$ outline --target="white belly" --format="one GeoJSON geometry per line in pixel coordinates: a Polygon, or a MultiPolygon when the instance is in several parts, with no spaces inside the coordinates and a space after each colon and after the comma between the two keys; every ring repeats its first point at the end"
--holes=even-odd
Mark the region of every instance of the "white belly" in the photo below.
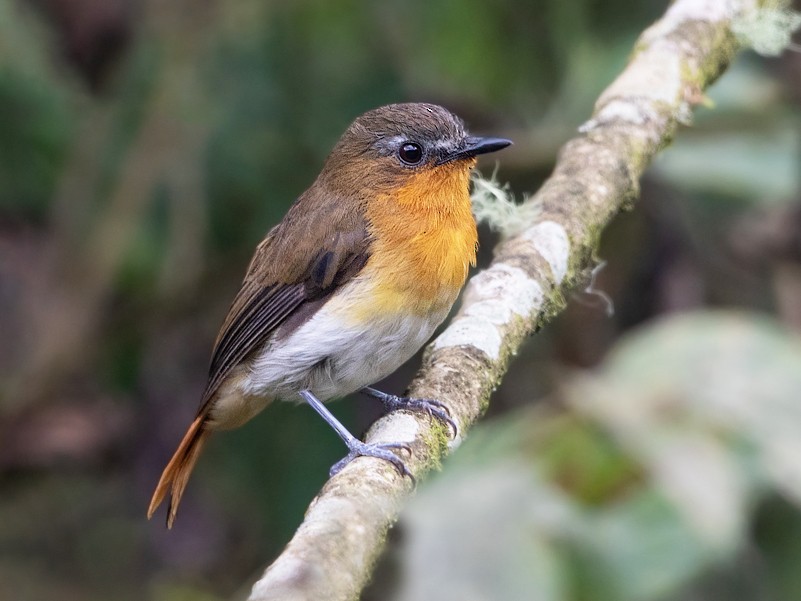
{"type": "Polygon", "coordinates": [[[447,315],[447,307],[424,316],[392,314],[375,315],[366,323],[356,323],[344,316],[343,306],[332,298],[308,321],[287,337],[274,344],[268,344],[255,360],[241,386],[244,393],[265,397],[299,401],[298,391],[308,389],[323,401],[346,395],[383,378],[393,372],[419,350],[447,315]]]}

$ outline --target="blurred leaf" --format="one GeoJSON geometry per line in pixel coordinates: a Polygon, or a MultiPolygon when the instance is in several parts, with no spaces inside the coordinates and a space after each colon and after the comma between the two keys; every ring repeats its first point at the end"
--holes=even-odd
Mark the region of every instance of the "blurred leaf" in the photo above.
{"type": "Polygon", "coordinates": [[[604,508],[586,519],[580,532],[570,543],[575,559],[574,573],[577,598],[588,601],[608,600],[613,601],[659,599],[699,574],[714,556],[698,540],[690,525],[683,521],[673,506],[660,495],[646,488],[604,508]]]}
{"type": "Polygon", "coordinates": [[[792,198],[799,185],[799,146],[798,123],[792,119],[782,119],[770,130],[745,134],[741,132],[706,132],[703,138],[688,136],[667,149],[654,163],[653,170],[681,189],[722,194],[756,205],[767,203],[786,202],[792,198]]]}
{"type": "MultiPolygon", "coordinates": [[[[660,320],[649,332],[624,339],[610,356],[604,374],[608,387],[601,397],[577,401],[582,409],[613,429],[626,443],[660,445],[660,441],[647,440],[676,433],[706,438],[705,444],[727,445],[736,460],[749,449],[756,453],[760,472],[754,484],[765,480],[801,503],[801,402],[801,342],[769,318],[733,312],[691,314],[660,320]]],[[[700,463],[722,459],[698,453],[694,459],[700,463]]],[[[705,489],[716,482],[705,481],[698,484],[705,489]]]]}
{"type": "Polygon", "coordinates": [[[460,477],[445,475],[426,489],[405,513],[402,524],[405,547],[404,576],[396,599],[481,600],[503,599],[507,601],[557,600],[563,598],[566,584],[561,570],[560,551],[551,544],[549,530],[559,531],[562,524],[569,521],[572,507],[558,492],[537,481],[528,467],[510,458],[470,472],[462,472],[460,477]]]}

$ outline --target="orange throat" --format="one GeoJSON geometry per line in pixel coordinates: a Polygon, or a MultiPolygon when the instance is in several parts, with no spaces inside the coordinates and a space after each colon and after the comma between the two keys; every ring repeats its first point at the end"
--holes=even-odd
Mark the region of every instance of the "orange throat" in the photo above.
{"type": "Polygon", "coordinates": [[[470,266],[475,264],[477,244],[476,224],[472,214],[469,193],[469,176],[473,161],[439,166],[411,176],[406,184],[394,193],[377,199],[368,206],[366,213],[374,240],[371,258],[366,269],[377,284],[377,303],[383,311],[405,311],[420,314],[451,307],[465,281],[470,266]]]}

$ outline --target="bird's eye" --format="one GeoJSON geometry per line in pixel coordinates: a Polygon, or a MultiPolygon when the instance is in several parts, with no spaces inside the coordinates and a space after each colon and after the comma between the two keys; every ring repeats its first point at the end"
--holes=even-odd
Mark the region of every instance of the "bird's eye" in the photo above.
{"type": "Polygon", "coordinates": [[[410,165],[418,164],[423,159],[423,150],[419,144],[412,142],[406,142],[399,148],[398,155],[402,161],[410,165]]]}

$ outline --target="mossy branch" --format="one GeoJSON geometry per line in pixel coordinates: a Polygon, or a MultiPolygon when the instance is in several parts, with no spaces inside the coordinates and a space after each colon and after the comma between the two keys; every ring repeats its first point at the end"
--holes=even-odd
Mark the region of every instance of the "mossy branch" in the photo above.
{"type": "MultiPolygon", "coordinates": [[[[616,213],[632,204],[639,194],[639,180],[654,155],[670,142],[680,124],[689,122],[693,106],[705,101],[704,90],[717,79],[748,40],[736,37],[745,21],[756,20],[761,11],[783,8],[754,0],[676,0],[663,17],[640,36],[627,67],[599,98],[591,119],[580,128],[580,134],[562,148],[553,174],[538,192],[519,208],[518,219],[504,219],[504,240],[496,247],[492,264],[469,281],[460,310],[447,329],[427,349],[421,370],[409,389],[412,396],[438,399],[448,405],[463,437],[487,407],[491,393],[507,369],[508,362],[526,338],[562,308],[566,292],[589,273],[600,232],[616,213]]],[[[361,457],[327,482],[308,509],[305,518],[290,543],[253,587],[250,600],[357,600],[382,549],[386,534],[413,485],[383,461],[361,457]]],[[[378,420],[366,435],[369,442],[406,442],[414,452],[406,461],[418,480],[459,442],[448,440],[444,427],[423,416],[397,412],[378,420]]]]}

